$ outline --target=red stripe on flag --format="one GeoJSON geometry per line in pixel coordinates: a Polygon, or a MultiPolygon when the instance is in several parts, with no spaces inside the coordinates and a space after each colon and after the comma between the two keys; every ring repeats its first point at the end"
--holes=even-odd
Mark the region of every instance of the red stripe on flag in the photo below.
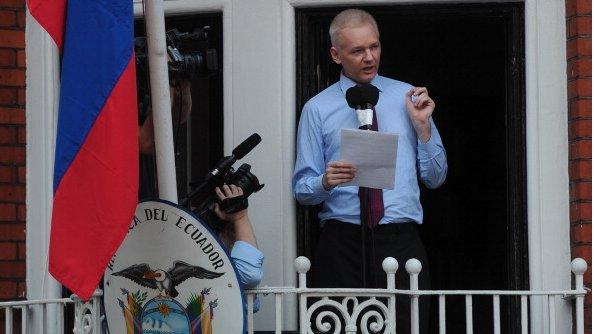
{"type": "Polygon", "coordinates": [[[67,0],[27,0],[29,12],[50,35],[53,39],[60,50],[62,50],[67,0]]]}
{"type": "Polygon", "coordinates": [[[135,61],[132,57],[89,133],[86,140],[64,176],[54,196],[50,250],[49,271],[57,280],[84,299],[89,299],[96,288],[109,260],[116,251],[126,235],[137,204],[138,170],[138,137],[135,72],[135,61]]]}

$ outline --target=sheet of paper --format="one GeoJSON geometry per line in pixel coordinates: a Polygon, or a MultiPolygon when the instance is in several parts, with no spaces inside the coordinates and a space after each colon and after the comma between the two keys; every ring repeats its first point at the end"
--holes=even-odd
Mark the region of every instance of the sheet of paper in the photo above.
{"type": "Polygon", "coordinates": [[[375,131],[363,130],[341,129],[341,136],[340,160],[354,164],[357,169],[356,177],[353,181],[339,185],[342,186],[360,186],[381,189],[393,189],[395,181],[395,170],[398,138],[397,134],[381,133],[375,131]]]}

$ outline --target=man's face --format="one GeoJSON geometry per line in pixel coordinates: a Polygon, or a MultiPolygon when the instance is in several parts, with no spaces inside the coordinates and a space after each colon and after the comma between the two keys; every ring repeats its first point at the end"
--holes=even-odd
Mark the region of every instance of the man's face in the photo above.
{"type": "Polygon", "coordinates": [[[368,83],[376,76],[378,69],[380,60],[381,48],[378,35],[371,25],[367,24],[357,27],[349,27],[341,29],[339,33],[340,37],[338,45],[332,46],[330,50],[333,61],[338,64],[342,65],[344,75],[358,83],[368,83]]]}

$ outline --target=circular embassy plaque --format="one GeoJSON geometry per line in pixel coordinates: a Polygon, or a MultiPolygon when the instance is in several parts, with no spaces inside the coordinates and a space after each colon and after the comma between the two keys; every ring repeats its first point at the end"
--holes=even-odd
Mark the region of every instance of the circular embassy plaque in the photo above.
{"type": "Polygon", "coordinates": [[[173,203],[162,201],[147,201],[139,203],[125,240],[109,263],[104,275],[104,306],[110,333],[124,333],[128,334],[147,333],[205,334],[218,333],[231,334],[244,332],[245,314],[242,290],[233,265],[219,238],[191,213],[173,203]]]}

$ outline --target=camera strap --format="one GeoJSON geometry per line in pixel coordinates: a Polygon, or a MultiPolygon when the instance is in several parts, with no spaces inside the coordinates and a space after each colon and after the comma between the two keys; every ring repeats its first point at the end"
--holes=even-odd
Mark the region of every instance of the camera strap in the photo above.
{"type": "Polygon", "coordinates": [[[248,202],[247,198],[243,195],[235,197],[227,198],[221,201],[220,206],[221,204],[221,209],[227,214],[231,214],[244,210],[248,208],[248,202]]]}

